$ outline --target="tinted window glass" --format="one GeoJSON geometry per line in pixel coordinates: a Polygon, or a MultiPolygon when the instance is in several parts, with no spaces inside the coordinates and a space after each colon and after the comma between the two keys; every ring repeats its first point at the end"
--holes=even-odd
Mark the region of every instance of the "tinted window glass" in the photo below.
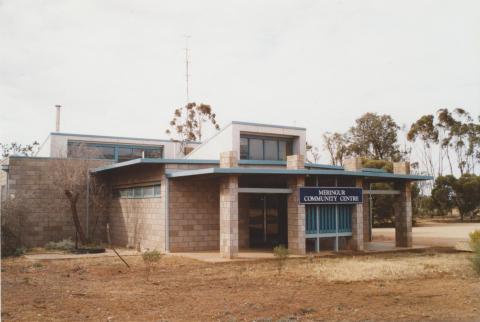
{"type": "Polygon", "coordinates": [[[145,157],[148,158],[162,158],[162,150],[160,149],[146,149],[145,151],[144,149],[145,157]]]}
{"type": "Polygon", "coordinates": [[[286,148],[287,142],[285,141],[280,141],[278,142],[279,148],[279,160],[286,160],[287,153],[286,150],[287,150],[286,148]]]}
{"type": "Polygon", "coordinates": [[[249,141],[249,159],[258,160],[262,160],[263,158],[263,140],[259,139],[254,139],[250,138],[249,141]]]}
{"type": "Polygon", "coordinates": [[[153,186],[145,186],[147,187],[143,187],[143,197],[153,197],[154,195],[154,190],[153,186]]]}
{"type": "Polygon", "coordinates": [[[241,138],[240,141],[240,158],[243,159],[248,159],[249,157],[248,152],[248,138],[241,138]]]}
{"type": "Polygon", "coordinates": [[[154,188],[154,195],[156,196],[160,196],[160,185],[155,185],[154,188]]]}
{"type": "Polygon", "coordinates": [[[293,145],[292,141],[286,141],[286,153],[287,157],[289,155],[293,155],[293,145]]]}
{"type": "Polygon", "coordinates": [[[131,150],[132,159],[141,158],[143,157],[143,149],[141,148],[132,148],[131,150]]]}
{"type": "Polygon", "coordinates": [[[278,160],[278,144],[277,146],[278,141],[276,140],[264,140],[264,154],[265,152],[264,159],[267,160],[278,160]]]}
{"type": "Polygon", "coordinates": [[[132,159],[131,154],[131,148],[126,148],[120,147],[118,150],[118,162],[125,161],[132,159]]]}
{"type": "Polygon", "coordinates": [[[142,187],[135,187],[134,190],[134,197],[142,197],[142,187]]]}
{"type": "Polygon", "coordinates": [[[92,154],[88,156],[90,156],[95,158],[106,159],[114,159],[115,156],[114,147],[102,146],[98,146],[92,147],[94,146],[90,147],[89,148],[89,153],[91,150],[92,154]]]}

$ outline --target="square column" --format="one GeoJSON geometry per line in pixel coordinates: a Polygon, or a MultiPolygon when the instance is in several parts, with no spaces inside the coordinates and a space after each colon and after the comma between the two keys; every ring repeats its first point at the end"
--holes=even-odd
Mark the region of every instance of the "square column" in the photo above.
{"type": "Polygon", "coordinates": [[[232,258],[238,255],[239,236],[238,233],[238,176],[230,176],[220,178],[220,192],[219,190],[220,198],[220,252],[222,257],[227,258],[232,258]]]}
{"type": "Polygon", "coordinates": [[[288,180],[288,186],[293,192],[289,194],[287,202],[288,204],[288,212],[287,216],[288,220],[288,248],[291,253],[301,255],[306,253],[306,249],[305,244],[306,244],[305,233],[305,205],[299,203],[300,198],[299,193],[299,187],[303,187],[305,183],[305,179],[304,176],[291,176],[288,180]]]}
{"type": "Polygon", "coordinates": [[[400,194],[395,196],[394,206],[395,216],[395,235],[396,247],[412,247],[412,212],[411,189],[411,182],[400,182],[395,184],[395,189],[400,191],[400,194]]]}
{"type": "MultiPolygon", "coordinates": [[[[363,203],[353,205],[352,218],[352,248],[357,251],[364,251],[364,216],[363,203]]],[[[363,187],[363,178],[356,178],[356,187],[363,187]]]]}

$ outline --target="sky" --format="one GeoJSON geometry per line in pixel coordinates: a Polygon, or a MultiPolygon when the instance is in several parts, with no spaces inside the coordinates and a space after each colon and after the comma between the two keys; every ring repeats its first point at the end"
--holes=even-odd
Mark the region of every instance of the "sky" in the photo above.
{"type": "MultiPolygon", "coordinates": [[[[307,141],[320,147],[322,132],[345,131],[365,112],[389,114],[401,125],[409,125],[422,115],[433,113],[440,108],[464,108],[476,115],[480,114],[480,1],[408,0],[397,1],[379,0],[272,0],[252,1],[42,0],[0,0],[0,142],[16,141],[25,144],[37,140],[42,142],[55,127],[55,104],[62,104],[61,132],[152,138],[167,138],[165,131],[174,109],[185,104],[185,35],[189,35],[190,63],[190,100],[211,105],[221,126],[233,120],[307,127],[307,141]]],[[[329,158],[323,152],[322,161],[329,158]]]]}

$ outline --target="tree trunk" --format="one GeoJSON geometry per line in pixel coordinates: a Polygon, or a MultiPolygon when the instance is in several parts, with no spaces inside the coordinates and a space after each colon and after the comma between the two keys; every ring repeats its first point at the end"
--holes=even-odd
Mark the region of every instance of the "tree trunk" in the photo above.
{"type": "Polygon", "coordinates": [[[87,240],[80,222],[78,215],[77,209],[78,193],[73,193],[69,190],[65,190],[65,194],[69,200],[70,204],[71,211],[75,228],[81,243],[86,245],[87,240]]]}

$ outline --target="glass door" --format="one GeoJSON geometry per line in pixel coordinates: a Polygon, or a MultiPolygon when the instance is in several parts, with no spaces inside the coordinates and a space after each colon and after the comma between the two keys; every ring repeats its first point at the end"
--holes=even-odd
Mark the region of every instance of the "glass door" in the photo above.
{"type": "Polygon", "coordinates": [[[248,212],[249,224],[249,231],[250,247],[261,247],[264,243],[265,238],[264,237],[264,195],[249,195],[249,208],[248,212]]]}
{"type": "Polygon", "coordinates": [[[286,199],[284,195],[269,195],[253,194],[249,196],[249,209],[248,213],[249,217],[249,227],[250,247],[257,247],[270,248],[282,244],[286,245],[287,240],[286,199]]]}

